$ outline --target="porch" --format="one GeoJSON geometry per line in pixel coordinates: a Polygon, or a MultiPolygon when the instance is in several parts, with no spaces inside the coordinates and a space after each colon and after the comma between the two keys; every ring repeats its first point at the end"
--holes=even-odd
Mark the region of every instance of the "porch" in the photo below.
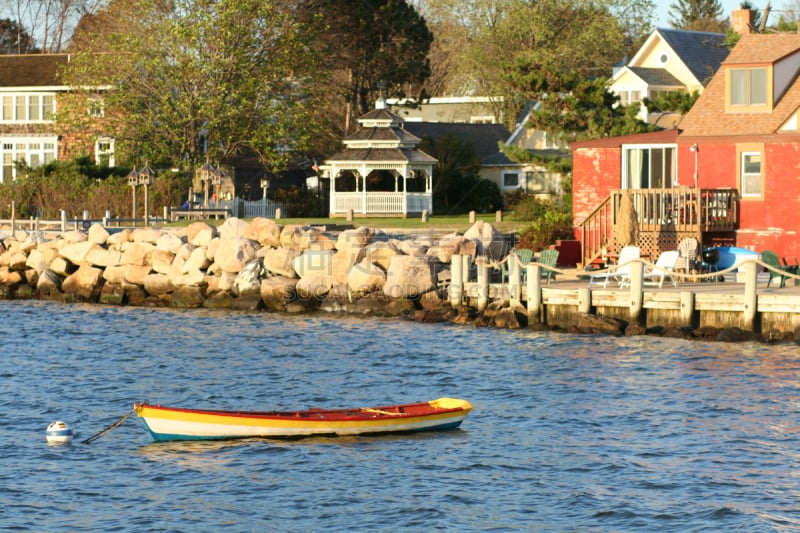
{"type": "Polygon", "coordinates": [[[623,195],[630,194],[637,214],[639,235],[638,244],[643,254],[656,257],[663,251],[677,249],[679,243],[685,238],[694,238],[706,246],[714,244],[733,244],[733,233],[738,226],[738,190],[729,188],[709,189],[683,187],[655,189],[616,189],[578,226],[581,240],[583,265],[588,265],[600,259],[604,253],[617,254],[622,245],[614,239],[614,226],[619,222],[620,204],[623,195]]]}

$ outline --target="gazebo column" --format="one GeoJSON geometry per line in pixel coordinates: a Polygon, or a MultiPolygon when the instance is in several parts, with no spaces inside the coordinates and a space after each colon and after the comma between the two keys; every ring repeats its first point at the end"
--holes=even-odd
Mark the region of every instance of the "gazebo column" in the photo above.
{"type": "Polygon", "coordinates": [[[336,193],[335,192],[336,187],[335,186],[336,179],[338,175],[338,171],[337,166],[333,165],[330,170],[329,200],[329,214],[335,214],[336,193]]]}
{"type": "Polygon", "coordinates": [[[362,214],[365,215],[367,214],[367,194],[366,179],[368,175],[368,170],[366,166],[363,166],[361,171],[362,187],[362,214]]]}
{"type": "Polygon", "coordinates": [[[408,216],[408,204],[407,200],[408,190],[408,186],[407,179],[409,171],[408,167],[404,166],[401,174],[403,181],[402,209],[403,216],[408,216]]]}

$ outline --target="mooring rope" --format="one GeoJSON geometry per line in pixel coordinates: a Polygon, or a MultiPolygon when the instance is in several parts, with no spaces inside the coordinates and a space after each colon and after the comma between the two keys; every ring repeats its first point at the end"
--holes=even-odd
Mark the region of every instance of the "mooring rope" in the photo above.
{"type": "Polygon", "coordinates": [[[135,408],[128,413],[123,416],[115,422],[102,430],[81,442],[84,444],[89,444],[104,434],[114,429],[119,426],[128,418],[135,413],[135,408]]]}

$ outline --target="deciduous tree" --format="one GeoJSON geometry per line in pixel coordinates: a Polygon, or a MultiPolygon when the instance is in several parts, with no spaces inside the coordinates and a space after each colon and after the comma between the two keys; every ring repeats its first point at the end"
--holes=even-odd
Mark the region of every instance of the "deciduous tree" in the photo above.
{"type": "MultiPolygon", "coordinates": [[[[267,169],[281,169],[308,147],[315,125],[309,113],[304,86],[311,85],[318,70],[311,45],[315,35],[312,27],[297,21],[292,6],[264,0],[137,0],[112,3],[114,10],[99,14],[97,20],[83,21],[86,28],[105,27],[105,32],[88,31],[75,37],[82,49],[71,62],[65,77],[74,88],[100,86],[104,117],[102,127],[139,160],[161,161],[178,167],[193,168],[209,157],[214,161],[245,151],[254,152],[267,169]]],[[[60,112],[58,120],[77,129],[83,128],[87,110],[77,102],[71,112],[60,112]]]]}
{"type": "Polygon", "coordinates": [[[354,128],[354,119],[373,108],[381,90],[388,96],[403,96],[420,93],[431,71],[428,54],[433,37],[421,15],[404,0],[307,0],[300,4],[307,20],[313,16],[321,15],[317,40],[315,44],[326,61],[327,96],[341,109],[343,103],[346,110],[344,127],[338,130],[345,134],[354,128]]]}

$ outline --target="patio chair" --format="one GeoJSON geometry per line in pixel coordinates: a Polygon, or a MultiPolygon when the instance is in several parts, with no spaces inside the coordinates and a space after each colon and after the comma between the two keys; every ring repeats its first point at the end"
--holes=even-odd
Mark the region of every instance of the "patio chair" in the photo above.
{"type": "MultiPolygon", "coordinates": [[[[559,254],[559,250],[549,249],[545,249],[540,252],[538,262],[541,265],[551,267],[556,267],[559,254]]],[[[541,268],[541,278],[547,280],[547,285],[548,287],[551,279],[556,282],[556,272],[548,268],[541,268]]]]}
{"type": "Polygon", "coordinates": [[[691,273],[691,271],[695,269],[696,259],[698,255],[699,247],[699,242],[693,238],[686,238],[679,243],[678,250],[678,258],[674,267],[674,270],[683,270],[687,274],[691,273]]]}
{"type": "Polygon", "coordinates": [[[603,280],[603,287],[606,288],[609,280],[612,279],[621,282],[624,276],[630,276],[630,262],[640,258],[641,254],[639,246],[626,246],[621,249],[618,260],[618,267],[612,266],[609,272],[590,274],[589,286],[591,287],[594,283],[603,280]]]}
{"type": "MultiPolygon", "coordinates": [[[[534,255],[532,250],[525,248],[519,248],[514,250],[515,253],[520,263],[520,279],[525,281],[526,269],[527,264],[530,263],[534,255]]],[[[508,281],[509,275],[509,270],[508,261],[501,264],[501,280],[504,284],[508,281]]],[[[513,257],[509,257],[509,261],[513,260],[513,257]]]]}
{"type": "MultiPolygon", "coordinates": [[[[673,284],[673,286],[677,286],[677,281],[673,278],[672,273],[679,257],[679,252],[676,250],[661,252],[654,266],[646,266],[643,275],[643,283],[646,285],[653,285],[661,288],[665,280],[669,279],[673,284]]],[[[630,283],[630,277],[628,276],[628,283],[630,283]]]]}
{"type": "Polygon", "coordinates": [[[769,250],[761,251],[761,260],[771,268],[767,268],[769,275],[769,279],[766,286],[769,287],[774,279],[779,279],[781,288],[785,287],[785,283],[787,276],[783,273],[790,273],[790,268],[781,265],[778,255],[774,252],[769,250]]]}

